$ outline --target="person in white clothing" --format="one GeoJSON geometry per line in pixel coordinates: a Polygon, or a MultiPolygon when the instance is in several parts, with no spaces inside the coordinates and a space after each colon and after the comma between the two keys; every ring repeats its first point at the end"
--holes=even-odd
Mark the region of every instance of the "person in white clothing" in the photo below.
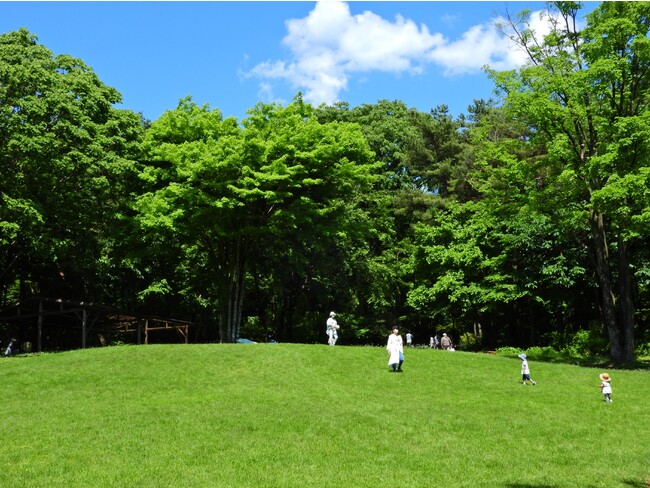
{"type": "Polygon", "coordinates": [[[389,336],[386,348],[389,355],[388,366],[393,369],[388,370],[394,372],[402,372],[402,365],[404,361],[403,348],[403,341],[401,336],[397,327],[393,327],[391,335],[389,336]]]}
{"type": "Polygon", "coordinates": [[[411,332],[409,332],[411,331],[407,332],[406,337],[407,346],[410,347],[412,347],[412,342],[413,336],[411,332]]]}
{"type": "Polygon", "coordinates": [[[605,403],[610,403],[614,401],[611,398],[612,390],[611,383],[611,379],[608,373],[603,373],[599,375],[601,382],[599,386],[604,396],[605,403]]]}
{"type": "Polygon", "coordinates": [[[521,371],[522,377],[522,384],[524,385],[528,384],[525,382],[529,381],[533,384],[531,385],[536,385],[535,381],[531,379],[529,366],[527,361],[527,357],[526,354],[519,354],[518,356],[522,361],[521,371]]]}
{"type": "Polygon", "coordinates": [[[329,317],[326,322],[326,332],[328,336],[328,343],[331,347],[335,345],[338,338],[337,332],[340,327],[335,319],[336,313],[333,311],[331,311],[329,317]]]}

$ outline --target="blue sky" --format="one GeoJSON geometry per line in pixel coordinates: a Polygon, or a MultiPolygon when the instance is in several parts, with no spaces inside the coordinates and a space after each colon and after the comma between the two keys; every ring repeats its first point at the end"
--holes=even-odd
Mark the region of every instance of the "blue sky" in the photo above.
{"type": "MultiPolygon", "coordinates": [[[[320,2],[285,1],[195,2],[0,2],[0,33],[25,27],[55,54],[69,54],[81,59],[95,71],[103,82],[115,88],[123,95],[122,107],[143,113],[146,118],[155,120],[166,110],[175,108],[179,99],[191,94],[195,102],[220,109],[225,116],[243,117],[258,101],[288,103],[299,90],[313,104],[347,101],[352,106],[384,99],[401,101],[424,112],[445,103],[454,115],[460,115],[475,98],[491,98],[493,86],[481,69],[485,63],[502,70],[521,64],[523,55],[512,48],[494,27],[495,20],[507,11],[514,15],[524,9],[543,10],[545,3],[489,1],[472,2],[416,1],[345,2],[329,0],[320,2]]],[[[584,12],[592,10],[598,3],[588,2],[584,12]]]]}

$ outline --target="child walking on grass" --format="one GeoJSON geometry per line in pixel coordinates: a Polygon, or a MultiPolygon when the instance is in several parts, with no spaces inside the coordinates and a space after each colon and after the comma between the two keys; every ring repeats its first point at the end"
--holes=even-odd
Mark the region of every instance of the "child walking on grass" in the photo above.
{"type": "Polygon", "coordinates": [[[612,389],[611,384],[611,379],[608,373],[603,373],[599,375],[601,382],[599,386],[604,396],[605,403],[610,403],[614,401],[611,398],[612,389]]]}
{"type": "Polygon", "coordinates": [[[529,366],[526,358],[527,358],[526,354],[519,354],[518,356],[522,361],[521,371],[522,377],[522,384],[524,385],[528,384],[525,382],[529,381],[533,384],[531,385],[536,385],[535,381],[531,379],[529,366]]]}

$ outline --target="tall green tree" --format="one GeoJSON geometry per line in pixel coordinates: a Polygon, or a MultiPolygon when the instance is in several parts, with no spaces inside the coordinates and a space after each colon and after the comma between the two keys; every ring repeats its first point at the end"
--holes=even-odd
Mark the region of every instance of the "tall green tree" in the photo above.
{"type": "Polygon", "coordinates": [[[117,90],[102,83],[92,69],[79,60],[68,55],[55,55],[25,29],[0,35],[0,285],[3,301],[17,300],[27,294],[54,294],[58,297],[104,300],[102,284],[110,266],[102,267],[110,252],[110,236],[116,232],[120,213],[126,208],[124,182],[132,173],[132,161],[138,154],[142,125],[139,115],[113,107],[122,100],[117,90]]]}
{"type": "Polygon", "coordinates": [[[431,220],[436,210],[462,186],[458,163],[463,148],[462,139],[458,131],[460,122],[453,119],[445,106],[436,107],[429,113],[423,113],[398,101],[379,100],[376,104],[366,104],[352,108],[343,103],[317,109],[320,120],[338,120],[358,123],[377,161],[381,163],[383,172],[381,183],[374,195],[383,211],[374,215],[375,227],[384,231],[378,233],[364,258],[372,271],[363,281],[353,284],[361,295],[366,295],[360,301],[369,305],[360,310],[367,317],[373,317],[376,324],[381,324],[377,332],[384,334],[386,325],[402,323],[422,338],[431,328],[430,324],[413,317],[406,298],[410,280],[408,262],[413,248],[414,227],[420,222],[431,220]]]}
{"type": "MultiPolygon", "coordinates": [[[[220,111],[198,106],[189,99],[182,100],[177,109],[166,113],[151,125],[145,140],[149,161],[169,161],[163,177],[168,180],[157,189],[143,194],[138,203],[143,229],[169,232],[178,239],[182,255],[179,265],[185,270],[186,292],[202,297],[218,318],[220,341],[231,342],[239,339],[247,292],[255,281],[281,282],[284,294],[291,292],[283,276],[297,273],[301,280],[310,283],[318,273],[307,270],[331,263],[330,252],[341,247],[352,236],[368,228],[363,222],[363,210],[354,203],[372,188],[374,169],[372,155],[357,125],[337,123],[320,124],[313,115],[313,109],[299,98],[288,106],[257,104],[240,126],[233,118],[223,119],[220,111]]],[[[143,178],[151,183],[162,175],[153,165],[143,172],[143,178]]]]}
{"type": "Polygon", "coordinates": [[[612,359],[617,362],[632,361],[634,357],[634,307],[630,247],[639,234],[633,222],[643,221],[647,200],[635,200],[641,188],[647,188],[647,116],[650,81],[650,41],[647,36],[650,25],[650,5],[646,2],[604,2],[587,17],[587,27],[578,31],[578,17],[581,5],[575,2],[556,2],[551,5],[546,17],[552,32],[541,40],[530,27],[528,11],[511,19],[508,27],[512,38],[528,55],[529,63],[518,71],[491,74],[498,87],[505,95],[506,105],[513,115],[531,125],[531,138],[546,145],[549,161],[556,165],[556,191],[574,195],[574,204],[580,206],[591,228],[590,248],[592,252],[599,284],[602,320],[608,332],[612,359]]]}
{"type": "Polygon", "coordinates": [[[541,190],[536,178],[540,173],[540,164],[533,145],[527,142],[525,126],[509,118],[502,109],[484,106],[471,122],[465,122],[464,134],[466,146],[463,163],[467,178],[461,196],[438,209],[429,221],[417,224],[415,239],[416,250],[411,263],[413,273],[412,288],[408,294],[409,303],[420,314],[428,315],[439,324],[452,329],[456,336],[466,332],[482,337],[483,346],[492,348],[506,344],[524,345],[537,342],[542,332],[539,325],[544,319],[540,309],[551,308],[547,298],[544,307],[544,295],[553,287],[543,266],[550,267],[558,250],[552,220],[537,212],[538,194],[541,190]]]}

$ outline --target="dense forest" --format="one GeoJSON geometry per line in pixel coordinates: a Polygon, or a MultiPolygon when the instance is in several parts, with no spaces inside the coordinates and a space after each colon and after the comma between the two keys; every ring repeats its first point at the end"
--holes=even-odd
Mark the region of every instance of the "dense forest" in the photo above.
{"type": "MultiPolygon", "coordinates": [[[[385,341],[388,326],[399,325],[423,344],[434,333],[448,332],[464,350],[552,345],[559,348],[577,342],[620,363],[630,362],[650,344],[650,4],[645,2],[604,2],[586,17],[586,25],[578,31],[580,3],[560,2],[549,5],[550,34],[539,40],[530,29],[526,11],[509,19],[503,30],[528,54],[528,62],[518,70],[499,72],[485,68],[495,85],[495,99],[477,100],[456,118],[442,105],[422,113],[397,100],[353,107],[346,103],[316,107],[304,102],[299,92],[289,105],[258,103],[240,121],[187,97],[154,122],[116,106],[122,99],[117,89],[105,85],[81,59],[53,53],[26,29],[0,34],[0,310],[34,296],[100,303],[143,314],[178,318],[197,324],[191,340],[234,342],[241,336],[260,341],[325,342],[325,320],[332,309],[338,313],[342,344],[374,344],[385,341]]],[[[0,340],[22,335],[12,323],[0,321],[0,340]]]]}

